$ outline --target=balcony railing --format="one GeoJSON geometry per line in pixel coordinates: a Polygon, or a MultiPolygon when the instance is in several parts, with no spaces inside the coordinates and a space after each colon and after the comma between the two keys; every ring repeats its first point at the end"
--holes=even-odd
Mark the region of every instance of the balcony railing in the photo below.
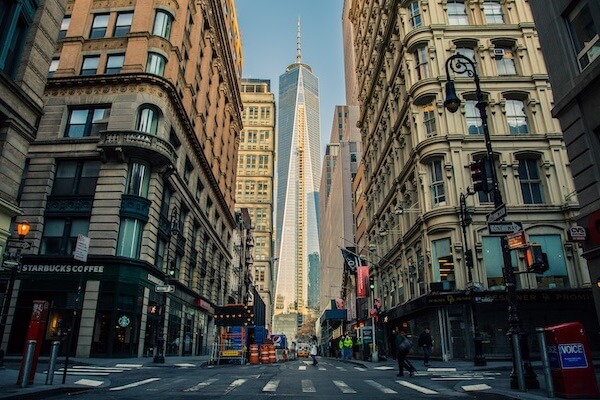
{"type": "Polygon", "coordinates": [[[104,131],[100,133],[100,139],[98,146],[106,155],[110,154],[117,155],[124,161],[125,155],[142,158],[154,165],[160,166],[169,164],[176,165],[177,156],[175,150],[169,142],[154,135],[142,132],[134,131],[104,131]]]}

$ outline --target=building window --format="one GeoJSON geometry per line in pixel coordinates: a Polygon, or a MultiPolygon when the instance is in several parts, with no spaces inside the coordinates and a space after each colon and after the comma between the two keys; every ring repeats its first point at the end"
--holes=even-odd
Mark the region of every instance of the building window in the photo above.
{"type": "Polygon", "coordinates": [[[417,48],[413,54],[415,62],[415,67],[417,76],[417,80],[424,79],[430,77],[430,73],[428,63],[427,50],[427,46],[424,45],[417,48]]]}
{"type": "Polygon", "coordinates": [[[146,198],[148,196],[148,192],[150,177],[150,168],[148,164],[144,162],[136,160],[130,163],[129,172],[128,178],[126,186],[126,194],[138,196],[146,198]]]}
{"type": "Polygon", "coordinates": [[[93,19],[92,26],[89,38],[91,39],[104,38],[107,30],[109,19],[109,14],[96,14],[93,19]]]}
{"type": "Polygon", "coordinates": [[[117,17],[113,35],[115,37],[122,37],[127,36],[130,30],[133,16],[133,12],[123,12],[117,14],[117,17]]]}
{"type": "Polygon", "coordinates": [[[529,235],[528,239],[530,243],[535,243],[541,245],[543,253],[546,253],[549,270],[542,275],[537,275],[537,288],[559,289],[570,288],[563,240],[560,235],[547,234],[549,235],[529,235]]]}
{"type": "Polygon", "coordinates": [[[99,132],[107,129],[108,124],[108,120],[110,116],[110,107],[106,106],[93,106],[91,107],[70,109],[69,119],[66,128],[66,137],[78,137],[97,136],[99,132]]]}
{"type": "Polygon", "coordinates": [[[410,23],[412,28],[416,28],[421,26],[422,24],[422,19],[419,1],[412,1],[408,6],[408,10],[410,23]]]}
{"type": "MultiPolygon", "coordinates": [[[[475,55],[475,51],[473,48],[467,47],[458,47],[455,52],[455,54],[460,54],[466,57],[475,63],[476,63],[475,55]]],[[[466,69],[466,70],[460,73],[456,73],[456,76],[460,76],[467,77],[470,70],[471,69],[466,69]]]]}
{"type": "Polygon", "coordinates": [[[55,72],[57,71],[59,64],[59,59],[57,58],[53,58],[50,64],[48,73],[48,77],[53,77],[55,72]]]}
{"type": "Polygon", "coordinates": [[[71,16],[65,16],[62,21],[61,24],[60,29],[57,40],[61,40],[62,39],[66,36],[71,20],[71,16]]]}
{"type": "Polygon", "coordinates": [[[506,100],[506,117],[509,128],[509,134],[529,134],[528,122],[523,101],[519,100],[510,100],[506,100]]]}
{"type": "Polygon", "coordinates": [[[170,39],[170,36],[173,19],[172,15],[162,10],[157,10],[154,23],[152,34],[162,37],[168,40],[170,39]]]}
{"type": "Polygon", "coordinates": [[[87,235],[89,228],[89,219],[85,218],[65,218],[61,219],[46,219],[40,249],[40,254],[49,255],[71,255],[75,249],[78,235],[87,235]]]}
{"type": "Polygon", "coordinates": [[[153,74],[161,76],[164,76],[165,68],[167,61],[165,57],[159,54],[150,52],[148,55],[146,70],[147,73],[153,74]]]}
{"type": "Polygon", "coordinates": [[[519,178],[524,204],[543,204],[544,202],[542,192],[542,184],[537,163],[537,159],[529,158],[519,160],[519,178]]]}
{"type": "Polygon", "coordinates": [[[96,55],[92,56],[84,56],[83,59],[81,71],[80,75],[93,75],[97,74],[98,68],[99,66],[100,56],[96,55]]]}
{"type": "Polygon", "coordinates": [[[435,208],[435,206],[445,205],[445,190],[443,178],[443,173],[442,160],[433,160],[429,165],[430,184],[430,188],[432,199],[432,204],[435,208]]]}
{"type": "Polygon", "coordinates": [[[100,161],[93,160],[87,161],[77,161],[63,160],[58,163],[51,195],[56,196],[90,196],[94,195],[100,168],[100,161]]]}
{"type": "Polygon", "coordinates": [[[476,105],[477,105],[477,100],[467,100],[465,103],[465,116],[468,134],[473,135],[483,134],[483,130],[482,123],[479,110],[476,105]]]}
{"type": "Polygon", "coordinates": [[[437,135],[436,123],[435,114],[435,107],[433,103],[423,106],[423,122],[427,138],[433,137],[437,135]]]}
{"type": "Polygon", "coordinates": [[[498,75],[517,75],[515,63],[514,56],[512,49],[508,47],[497,47],[494,49],[495,55],[496,64],[498,75]]]}
{"type": "Polygon", "coordinates": [[[187,156],[186,155],[184,170],[184,179],[186,183],[189,183],[191,175],[194,169],[193,165],[187,156]]]}
{"type": "Polygon", "coordinates": [[[451,245],[451,241],[449,238],[442,239],[432,241],[432,275],[433,273],[432,282],[443,282],[442,290],[451,290],[455,288],[456,281],[453,256],[451,245]]]}
{"type": "Polygon", "coordinates": [[[585,68],[600,55],[600,49],[599,30],[598,25],[594,22],[594,17],[598,18],[598,14],[591,12],[588,0],[582,0],[577,5],[568,15],[568,25],[581,71],[585,68]]]}
{"type": "Polygon", "coordinates": [[[464,0],[448,0],[447,9],[448,21],[449,25],[468,25],[468,19],[464,2],[464,0]]]}
{"type": "Polygon", "coordinates": [[[0,6],[0,43],[0,70],[4,71],[10,78],[13,78],[20,64],[21,51],[23,50],[27,36],[28,31],[33,22],[33,18],[38,5],[36,0],[21,1],[17,2],[1,1],[0,6]]]}
{"type": "Polygon", "coordinates": [[[144,224],[142,221],[131,218],[122,218],[120,224],[119,232],[116,255],[119,256],[133,258],[139,258],[141,246],[141,242],[144,224]]]}
{"type": "Polygon", "coordinates": [[[108,55],[106,64],[105,73],[106,74],[118,74],[120,71],[123,65],[124,61],[124,55],[122,54],[114,54],[112,55],[108,55]]]}
{"type": "Polygon", "coordinates": [[[159,116],[160,112],[155,106],[149,105],[144,105],[139,108],[138,113],[136,126],[136,130],[147,133],[155,135],[157,133],[159,116]]]}
{"type": "Polygon", "coordinates": [[[484,1],[483,6],[484,13],[485,15],[485,19],[487,24],[500,24],[504,23],[504,20],[502,11],[502,7],[499,1],[484,1]]]}

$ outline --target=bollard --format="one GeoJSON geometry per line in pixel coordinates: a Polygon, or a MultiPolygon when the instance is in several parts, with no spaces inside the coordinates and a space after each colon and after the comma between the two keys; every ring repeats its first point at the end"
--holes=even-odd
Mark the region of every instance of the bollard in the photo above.
{"type": "MultiPolygon", "coordinates": [[[[23,376],[20,387],[24,389],[27,385],[29,380],[29,375],[33,360],[35,349],[36,344],[36,340],[29,340],[27,343],[27,348],[25,357],[25,361],[23,371],[23,376]]],[[[35,374],[35,370],[33,373],[35,374]]]]}
{"type": "Polygon", "coordinates": [[[547,397],[552,398],[554,397],[554,391],[553,384],[550,367],[548,355],[546,349],[546,343],[545,339],[544,328],[540,327],[536,327],[536,331],[538,335],[538,340],[540,348],[540,353],[543,369],[544,377],[546,384],[547,397]]]}
{"type": "Polygon", "coordinates": [[[512,342],[516,368],[518,385],[519,390],[526,391],[525,379],[524,374],[519,337],[519,333],[512,333],[512,342]]]}
{"type": "Polygon", "coordinates": [[[60,341],[53,341],[51,347],[51,352],[49,362],[48,371],[45,384],[48,385],[52,385],[55,371],[57,357],[59,349],[60,343],[60,341]]]}

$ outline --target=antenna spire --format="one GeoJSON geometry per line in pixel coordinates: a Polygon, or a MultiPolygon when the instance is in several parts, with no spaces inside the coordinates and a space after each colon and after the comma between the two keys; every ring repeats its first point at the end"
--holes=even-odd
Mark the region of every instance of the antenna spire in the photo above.
{"type": "Polygon", "coordinates": [[[301,35],[300,22],[300,18],[298,15],[297,24],[297,50],[296,59],[297,63],[300,63],[301,61],[301,35]]]}

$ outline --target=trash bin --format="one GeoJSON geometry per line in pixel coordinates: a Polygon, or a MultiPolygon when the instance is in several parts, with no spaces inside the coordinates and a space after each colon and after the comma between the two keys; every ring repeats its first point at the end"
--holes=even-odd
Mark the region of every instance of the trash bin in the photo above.
{"type": "Polygon", "coordinates": [[[589,345],[582,324],[578,322],[570,322],[544,328],[546,343],[546,351],[548,355],[552,379],[556,396],[564,398],[600,398],[589,345]]]}

